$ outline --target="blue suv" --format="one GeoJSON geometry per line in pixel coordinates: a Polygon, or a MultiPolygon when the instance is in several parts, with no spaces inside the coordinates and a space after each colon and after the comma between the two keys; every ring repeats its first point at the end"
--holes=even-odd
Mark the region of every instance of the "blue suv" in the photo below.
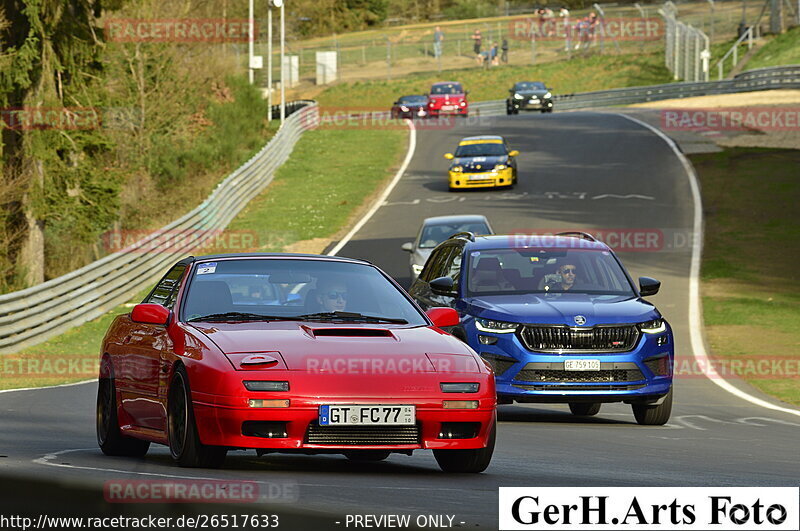
{"type": "Polygon", "coordinates": [[[674,354],[672,329],[653,304],[641,298],[658,293],[660,281],[641,276],[637,287],[611,248],[586,233],[571,232],[548,236],[475,236],[470,233],[458,233],[438,246],[432,253],[409,292],[424,309],[442,306],[454,307],[461,316],[460,324],[448,331],[470,345],[495,371],[499,403],[525,402],[567,403],[575,416],[597,415],[602,403],[623,402],[631,405],[638,424],[665,425],[671,413],[674,354]]]}

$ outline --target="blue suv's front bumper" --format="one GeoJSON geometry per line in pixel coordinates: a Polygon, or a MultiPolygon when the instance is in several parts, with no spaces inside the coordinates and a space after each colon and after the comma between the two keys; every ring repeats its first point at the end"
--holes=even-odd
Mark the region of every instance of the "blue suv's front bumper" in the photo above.
{"type": "Polygon", "coordinates": [[[667,394],[672,384],[674,353],[672,332],[669,324],[661,334],[641,334],[632,350],[620,353],[552,353],[534,352],[527,349],[517,333],[497,333],[478,331],[472,318],[464,326],[469,345],[495,368],[498,400],[502,403],[508,401],[551,403],[590,402],[616,402],[645,403],[654,402],[667,394]],[[566,371],[564,361],[578,359],[600,360],[600,371],[566,371]],[[494,344],[481,343],[479,336],[497,338],[494,344]]]}

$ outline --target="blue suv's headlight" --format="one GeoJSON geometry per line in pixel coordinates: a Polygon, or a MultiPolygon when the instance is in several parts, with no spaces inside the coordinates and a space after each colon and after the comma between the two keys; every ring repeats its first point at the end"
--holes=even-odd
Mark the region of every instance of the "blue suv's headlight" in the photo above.
{"type": "Polygon", "coordinates": [[[515,323],[511,323],[484,319],[475,319],[476,328],[481,332],[500,333],[512,333],[516,331],[519,325],[515,323]]]}
{"type": "Polygon", "coordinates": [[[656,334],[661,333],[666,331],[666,322],[662,319],[656,319],[648,322],[640,323],[639,327],[642,332],[649,334],[656,334]]]}

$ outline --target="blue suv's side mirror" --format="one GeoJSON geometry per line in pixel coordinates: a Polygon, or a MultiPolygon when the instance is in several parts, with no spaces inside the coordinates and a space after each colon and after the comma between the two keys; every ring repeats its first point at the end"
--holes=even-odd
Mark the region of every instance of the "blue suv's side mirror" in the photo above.
{"type": "Polygon", "coordinates": [[[443,276],[445,277],[440,277],[433,280],[429,283],[431,289],[435,294],[442,295],[447,295],[454,296],[454,283],[451,277],[443,276]]]}
{"type": "Polygon", "coordinates": [[[639,280],[640,291],[640,295],[643,297],[657,294],[661,286],[661,282],[655,279],[648,277],[640,277],[639,280]]]}

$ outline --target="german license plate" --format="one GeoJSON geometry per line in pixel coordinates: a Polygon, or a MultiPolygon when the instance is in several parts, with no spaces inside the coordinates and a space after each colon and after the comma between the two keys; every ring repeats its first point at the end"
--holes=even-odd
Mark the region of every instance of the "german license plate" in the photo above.
{"type": "Polygon", "coordinates": [[[483,180],[487,179],[487,176],[483,174],[474,174],[469,177],[470,180],[483,180]]]}
{"type": "Polygon", "coordinates": [[[415,406],[411,405],[321,405],[319,409],[319,422],[320,426],[369,425],[415,425],[415,406]]]}
{"type": "Polygon", "coordinates": [[[596,359],[575,359],[573,360],[564,360],[564,369],[570,371],[600,371],[600,360],[596,359]]]}
{"type": "Polygon", "coordinates": [[[455,106],[451,105],[444,105],[441,107],[442,111],[451,111],[455,109],[455,106]]]}
{"type": "Polygon", "coordinates": [[[539,100],[537,98],[533,98],[529,100],[529,103],[536,104],[534,103],[539,103],[539,100]]]}

